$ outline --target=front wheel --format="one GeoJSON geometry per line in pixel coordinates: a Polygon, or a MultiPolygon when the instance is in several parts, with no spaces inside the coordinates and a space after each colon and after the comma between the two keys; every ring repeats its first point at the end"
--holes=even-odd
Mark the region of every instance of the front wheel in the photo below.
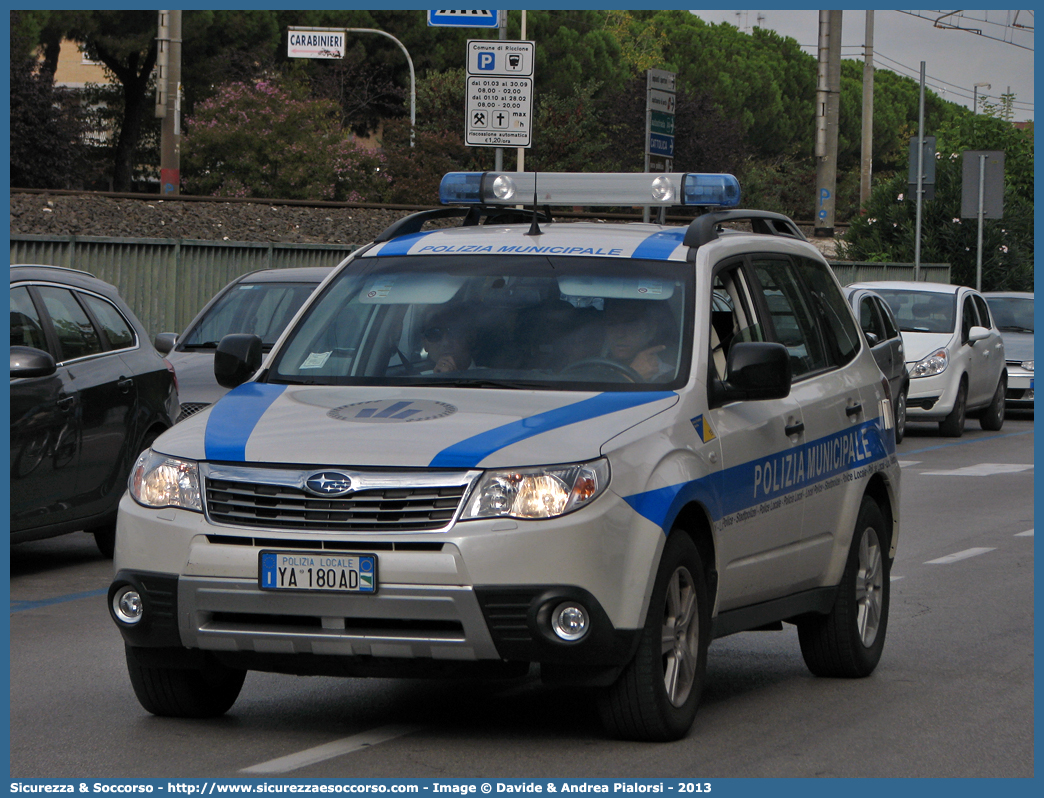
{"type": "Polygon", "coordinates": [[[954,406],[951,411],[943,421],[939,422],[940,432],[947,437],[961,437],[964,431],[965,423],[967,391],[967,385],[963,380],[960,384],[954,406]]]}
{"type": "Polygon", "coordinates": [[[706,582],[701,559],[695,545],[684,531],[676,530],[667,538],[637,652],[617,680],[600,698],[599,708],[604,726],[611,735],[623,739],[645,741],[667,741],[679,739],[689,731],[695,716],[705,677],[710,621],[706,582]]]}
{"type": "Polygon", "coordinates": [[[247,671],[229,668],[208,657],[206,667],[194,668],[153,667],[140,664],[131,648],[126,647],[126,659],[130,681],[140,705],[149,712],[158,716],[192,718],[208,718],[220,716],[229,710],[239,695],[247,671]]]}
{"type": "Polygon", "coordinates": [[[894,420],[895,440],[896,444],[901,443],[905,435],[905,430],[907,414],[907,397],[908,389],[902,389],[896,401],[894,411],[894,420]]]}
{"type": "Polygon", "coordinates": [[[882,654],[887,625],[890,589],[889,575],[888,540],[884,517],[877,503],[869,497],[863,497],[851,546],[834,605],[829,614],[807,616],[797,622],[801,652],[809,670],[817,676],[855,678],[868,676],[876,667],[882,654]]]}
{"type": "Polygon", "coordinates": [[[1003,377],[999,380],[997,388],[989,406],[980,418],[980,425],[983,430],[992,431],[998,431],[1002,428],[1005,416],[1005,404],[1006,382],[1003,377]]]}

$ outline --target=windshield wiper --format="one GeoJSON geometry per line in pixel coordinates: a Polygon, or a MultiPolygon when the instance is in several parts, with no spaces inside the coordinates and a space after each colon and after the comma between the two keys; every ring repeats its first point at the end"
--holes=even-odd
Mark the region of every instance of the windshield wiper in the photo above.
{"type": "MultiPolygon", "coordinates": [[[[461,379],[436,380],[426,381],[419,384],[429,387],[482,388],[525,390],[533,389],[540,390],[545,390],[550,387],[550,383],[543,381],[520,381],[516,380],[476,379],[459,378],[461,379]]],[[[408,385],[413,386],[419,383],[409,380],[408,385]]]]}
{"type": "Polygon", "coordinates": [[[216,349],[219,343],[215,341],[207,341],[209,342],[185,344],[181,344],[183,349],[216,349]]]}
{"type": "Polygon", "coordinates": [[[1033,328],[1028,328],[1016,325],[1006,326],[1008,325],[999,327],[1002,332],[1013,332],[1028,333],[1032,334],[1034,332],[1033,328]]]}

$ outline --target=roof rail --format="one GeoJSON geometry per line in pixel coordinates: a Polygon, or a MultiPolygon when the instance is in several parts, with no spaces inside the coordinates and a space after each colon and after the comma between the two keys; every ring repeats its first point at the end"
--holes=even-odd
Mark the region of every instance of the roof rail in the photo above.
{"type": "Polygon", "coordinates": [[[82,275],[98,279],[95,275],[87,271],[59,265],[49,264],[23,263],[10,264],[10,268],[34,268],[53,269],[82,275]]]}
{"type": "MultiPolygon", "coordinates": [[[[533,208],[524,208],[476,205],[469,207],[443,207],[418,212],[405,217],[392,224],[374,239],[374,243],[382,243],[406,235],[418,233],[426,222],[438,219],[458,217],[464,217],[461,226],[474,226],[480,224],[485,216],[485,224],[530,222],[533,216],[533,208]]],[[[546,208],[538,213],[539,221],[547,222],[551,220],[550,211],[546,208]]]]}
{"type": "Polygon", "coordinates": [[[684,245],[694,249],[718,238],[718,226],[724,222],[741,221],[750,221],[754,233],[795,238],[802,241],[808,240],[794,222],[785,215],[766,211],[737,209],[711,212],[698,217],[690,224],[683,241],[684,245]]]}

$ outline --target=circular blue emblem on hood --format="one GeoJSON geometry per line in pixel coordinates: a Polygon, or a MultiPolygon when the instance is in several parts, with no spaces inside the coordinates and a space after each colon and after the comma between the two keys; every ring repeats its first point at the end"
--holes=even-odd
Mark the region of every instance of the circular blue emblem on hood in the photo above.
{"type": "Polygon", "coordinates": [[[308,491],[316,495],[327,497],[335,497],[343,495],[351,491],[352,481],[348,476],[339,472],[326,471],[314,474],[306,480],[305,485],[308,491]]]}

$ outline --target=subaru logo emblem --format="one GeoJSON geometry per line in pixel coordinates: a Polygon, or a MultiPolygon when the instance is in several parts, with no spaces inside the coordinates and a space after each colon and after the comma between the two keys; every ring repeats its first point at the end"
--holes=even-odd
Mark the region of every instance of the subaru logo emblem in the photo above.
{"type": "Polygon", "coordinates": [[[347,475],[337,472],[321,472],[311,476],[306,480],[305,485],[308,491],[314,494],[327,497],[341,496],[351,491],[352,481],[347,475]]]}

